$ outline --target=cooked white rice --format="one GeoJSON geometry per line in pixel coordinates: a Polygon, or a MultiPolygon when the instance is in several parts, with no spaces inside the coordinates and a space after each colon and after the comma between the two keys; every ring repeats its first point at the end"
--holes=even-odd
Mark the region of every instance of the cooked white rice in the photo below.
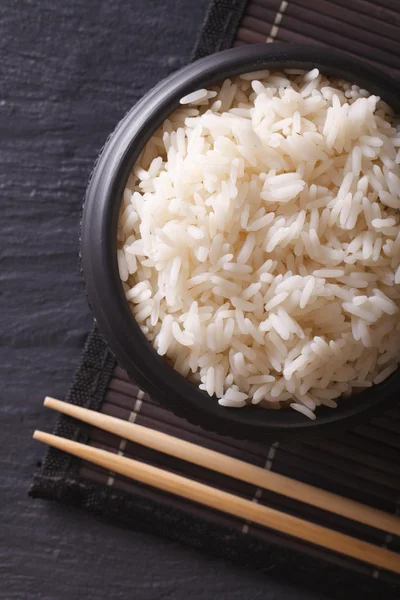
{"type": "Polygon", "coordinates": [[[396,369],[400,355],[400,328],[398,318],[400,271],[400,133],[381,99],[345,82],[329,80],[314,68],[310,73],[296,74],[259,72],[224,81],[220,87],[195,91],[181,100],[182,105],[151,138],[137,162],[124,193],[118,229],[118,263],[123,287],[135,318],[160,355],[165,355],[177,371],[195,382],[223,406],[242,407],[251,403],[274,409],[289,406],[313,419],[317,405],[336,406],[336,399],[379,383],[396,369]]]}

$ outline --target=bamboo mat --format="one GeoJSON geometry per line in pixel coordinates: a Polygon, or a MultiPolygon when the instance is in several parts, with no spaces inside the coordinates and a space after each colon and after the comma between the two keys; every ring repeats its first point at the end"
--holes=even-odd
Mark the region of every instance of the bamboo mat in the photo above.
{"type": "MultiPolygon", "coordinates": [[[[400,513],[400,406],[365,425],[336,439],[310,443],[274,443],[268,446],[219,436],[191,424],[158,405],[132,382],[120,367],[116,366],[109,381],[101,408],[101,412],[167,433],[267,469],[325,489],[391,513],[400,513]]],[[[97,447],[123,454],[217,487],[221,489],[335,529],[396,551],[400,552],[400,538],[387,535],[383,532],[258,488],[156,452],[102,431],[95,431],[90,434],[89,443],[97,447]]],[[[79,475],[111,487],[116,486],[132,492],[137,486],[129,480],[105,472],[89,464],[81,464],[79,475]]],[[[262,537],[264,530],[232,518],[225,517],[230,524],[245,534],[253,533],[262,537]]],[[[364,572],[376,577],[380,574],[369,567],[362,567],[364,572]]],[[[198,509],[205,515],[210,509],[198,509]]]]}
{"type": "Polygon", "coordinates": [[[249,0],[237,33],[234,45],[262,42],[282,42],[316,44],[346,51],[382,68],[394,76],[398,76],[400,72],[399,62],[400,50],[399,28],[400,24],[400,3],[396,0],[381,0],[374,2],[367,0],[291,0],[287,1],[275,0],[249,0]]]}
{"type": "MultiPolygon", "coordinates": [[[[355,593],[362,593],[365,599],[385,594],[385,598],[400,598],[400,579],[389,573],[188,502],[149,488],[67,456],[55,450],[49,450],[40,472],[35,477],[31,493],[35,496],[50,498],[85,507],[90,511],[119,523],[157,533],[261,569],[273,569],[273,574],[319,590],[328,596],[340,587],[340,598],[353,598],[355,593]]],[[[288,442],[263,445],[219,436],[192,425],[160,406],[137,386],[115,362],[95,328],[89,337],[77,375],[67,400],[179,437],[391,513],[400,515],[400,405],[353,431],[322,441],[288,442]]],[[[194,54],[196,58],[227,47],[259,42],[289,42],[319,44],[340,49],[374,63],[395,77],[399,77],[400,35],[400,0],[381,0],[379,4],[368,0],[285,0],[213,0],[194,54]]],[[[93,431],[63,416],[56,427],[56,433],[173,471],[263,504],[268,505],[395,551],[400,552],[400,538],[311,507],[138,446],[104,432],[93,431]]]]}

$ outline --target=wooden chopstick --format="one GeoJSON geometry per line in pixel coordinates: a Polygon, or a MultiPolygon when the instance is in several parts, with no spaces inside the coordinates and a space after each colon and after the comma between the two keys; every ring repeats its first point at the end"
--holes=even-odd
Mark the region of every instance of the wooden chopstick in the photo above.
{"type": "Polygon", "coordinates": [[[48,397],[43,401],[46,407],[53,409],[87,423],[131,441],[225,475],[319,508],[384,531],[400,536],[400,518],[379,510],[276,473],[272,472],[220,453],[155,430],[109,416],[48,397]]]}
{"type": "Polygon", "coordinates": [[[338,532],[248,500],[150,465],[112,453],[40,431],[35,431],[33,438],[129,478],[220,511],[252,522],[370,564],[400,574],[400,555],[388,550],[338,532]]]}

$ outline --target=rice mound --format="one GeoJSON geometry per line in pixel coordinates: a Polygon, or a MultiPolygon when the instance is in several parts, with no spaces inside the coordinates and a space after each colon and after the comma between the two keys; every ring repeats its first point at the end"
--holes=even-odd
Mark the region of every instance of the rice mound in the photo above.
{"type": "Polygon", "coordinates": [[[181,105],[150,139],[130,175],[123,197],[118,230],[118,265],[125,293],[137,322],[158,353],[166,356],[174,368],[228,408],[252,404],[275,409],[289,406],[314,420],[317,405],[336,407],[335,400],[383,381],[397,368],[400,355],[400,326],[398,320],[400,269],[400,134],[387,107],[379,98],[342,80],[328,79],[316,69],[308,73],[296,71],[247,73],[208,90],[199,90],[181,99],[181,105]]]}

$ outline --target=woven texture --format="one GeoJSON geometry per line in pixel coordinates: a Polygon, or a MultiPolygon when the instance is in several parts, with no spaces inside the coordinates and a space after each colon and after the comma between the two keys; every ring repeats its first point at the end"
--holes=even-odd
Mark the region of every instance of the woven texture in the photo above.
{"type": "Polygon", "coordinates": [[[400,74],[399,62],[400,48],[400,3],[396,0],[381,0],[375,3],[370,0],[320,0],[313,2],[306,0],[249,0],[237,33],[234,45],[280,41],[278,42],[302,43],[326,46],[345,51],[369,62],[395,76],[400,74]]]}
{"type": "MultiPolygon", "coordinates": [[[[31,494],[83,507],[96,514],[129,527],[139,528],[172,538],[261,569],[274,569],[274,574],[330,595],[340,588],[340,598],[353,598],[356,592],[369,599],[385,594],[385,598],[400,598],[400,582],[392,575],[363,564],[160,492],[50,449],[33,483],[31,494]]],[[[116,363],[95,327],[87,340],[81,363],[67,399],[71,402],[171,434],[259,466],[317,486],[393,514],[400,514],[400,406],[352,432],[321,442],[275,444],[268,446],[224,438],[191,425],[160,406],[137,386],[116,363]]],[[[212,2],[193,56],[197,58],[234,45],[279,41],[327,45],[344,50],[375,63],[396,77],[400,71],[397,67],[400,45],[400,4],[395,0],[381,1],[378,5],[366,0],[320,0],[316,3],[305,0],[285,1],[273,0],[239,1],[219,0],[212,2]]],[[[147,462],[326,526],[400,553],[400,539],[368,527],[231,479],[159,454],[101,431],[94,431],[63,416],[55,427],[57,434],[147,462]]]]}

